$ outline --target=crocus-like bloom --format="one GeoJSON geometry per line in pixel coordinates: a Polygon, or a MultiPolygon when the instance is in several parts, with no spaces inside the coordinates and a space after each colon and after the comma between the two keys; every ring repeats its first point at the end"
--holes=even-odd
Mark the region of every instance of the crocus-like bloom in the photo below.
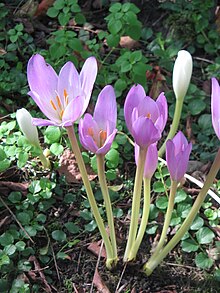
{"type": "Polygon", "coordinates": [[[160,94],[156,101],[146,95],[144,89],[141,85],[137,85],[132,87],[127,95],[124,107],[124,112],[126,124],[136,143],[142,148],[146,148],[153,143],[157,142],[161,138],[161,134],[165,126],[167,119],[167,102],[163,92],[160,94]]]}
{"type": "MultiPolygon", "coordinates": [[[[147,150],[146,158],[144,170],[144,177],[149,179],[152,178],[153,175],[157,167],[158,161],[158,157],[157,144],[155,143],[149,146],[147,150]]],[[[135,158],[136,164],[138,163],[138,159],[140,147],[136,144],[135,145],[135,158]]]]}
{"type": "Polygon", "coordinates": [[[44,114],[49,120],[33,118],[34,125],[43,126],[49,125],[64,126],[70,126],[83,115],[88,105],[97,73],[97,63],[95,58],[91,57],[86,60],[79,75],[72,62],[67,62],[61,69],[59,75],[57,75],[53,68],[45,62],[44,58],[41,55],[37,54],[30,58],[27,68],[27,74],[30,90],[29,94],[33,99],[44,114]]]}
{"type": "Polygon", "coordinates": [[[186,138],[180,130],[174,137],[172,140],[168,140],[166,144],[166,156],[167,166],[172,180],[178,182],[182,179],[187,169],[189,158],[190,153],[192,148],[192,144],[187,142],[186,138]]]}
{"type": "Polygon", "coordinates": [[[110,148],[114,138],[117,131],[116,126],[117,114],[117,110],[116,99],[113,87],[108,85],[100,92],[94,111],[93,117],[89,114],[85,114],[84,118],[80,120],[79,127],[79,133],[80,141],[84,148],[96,154],[106,154],[110,148]]]}
{"type": "Polygon", "coordinates": [[[32,125],[32,119],[33,119],[30,113],[24,108],[17,110],[16,114],[16,118],[19,126],[24,135],[31,144],[35,146],[39,146],[39,140],[37,128],[36,126],[32,125]]]}
{"type": "Polygon", "coordinates": [[[188,51],[182,50],[178,52],[178,55],[174,65],[173,72],[173,87],[176,98],[177,99],[182,99],[185,97],[187,90],[188,89],[192,73],[192,59],[191,55],[188,51]]]}
{"type": "Polygon", "coordinates": [[[220,87],[216,78],[212,78],[212,86],[211,103],[212,121],[213,127],[218,138],[219,140],[220,138],[220,87]]]}

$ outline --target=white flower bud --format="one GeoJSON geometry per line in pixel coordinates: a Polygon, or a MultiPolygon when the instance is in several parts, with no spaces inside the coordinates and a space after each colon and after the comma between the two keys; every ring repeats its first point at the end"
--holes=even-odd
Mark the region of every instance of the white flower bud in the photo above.
{"type": "Polygon", "coordinates": [[[178,55],[174,65],[173,72],[173,87],[176,98],[177,99],[183,99],[185,96],[188,89],[192,73],[192,67],[193,67],[191,54],[187,51],[186,50],[182,50],[178,52],[178,55]]]}
{"type": "Polygon", "coordinates": [[[40,146],[39,141],[38,133],[37,128],[36,126],[32,125],[32,118],[31,114],[25,109],[23,108],[16,111],[16,118],[20,128],[24,135],[31,144],[38,147],[40,146]]]}

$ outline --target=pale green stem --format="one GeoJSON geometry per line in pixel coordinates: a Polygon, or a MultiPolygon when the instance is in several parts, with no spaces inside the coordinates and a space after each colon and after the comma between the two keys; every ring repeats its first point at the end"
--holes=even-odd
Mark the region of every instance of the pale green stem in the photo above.
{"type": "Polygon", "coordinates": [[[112,245],[113,254],[112,258],[115,259],[115,264],[116,264],[118,259],[117,256],[117,248],[115,231],[114,224],[114,219],[112,211],[111,201],[110,198],[107,184],[105,174],[105,168],[104,155],[103,155],[99,154],[101,155],[96,155],[97,161],[97,165],[99,181],[104,200],[106,211],[109,229],[110,233],[110,237],[112,245]]]}
{"type": "Polygon", "coordinates": [[[94,216],[101,235],[105,245],[107,256],[106,264],[108,268],[112,268],[112,263],[114,262],[113,257],[112,245],[111,244],[102,219],[99,212],[98,207],[95,200],[91,185],[89,181],[87,172],[78,144],[74,130],[72,126],[67,126],[66,129],[69,137],[73,152],[74,152],[76,159],[82,178],[87,194],[90,205],[94,216]]]}
{"type": "Polygon", "coordinates": [[[143,268],[146,274],[149,276],[153,271],[161,262],[167,255],[178,243],[191,226],[200,208],[203,203],[208,191],[214,180],[220,168],[220,149],[219,149],[211,168],[208,175],[203,187],[200,192],[191,209],[187,217],[179,229],[174,236],[160,252],[159,254],[152,257],[149,260],[144,266],[143,268]]]}
{"type": "Polygon", "coordinates": [[[131,220],[129,229],[129,233],[124,257],[124,261],[128,261],[128,259],[130,252],[132,246],[135,240],[137,232],[139,215],[140,207],[140,202],[142,186],[143,175],[147,149],[140,149],[138,161],[135,178],[134,188],[133,195],[132,203],[131,220]]]}
{"type": "Polygon", "coordinates": [[[42,150],[41,151],[41,155],[40,153],[39,158],[42,164],[45,169],[48,168],[50,168],[50,162],[48,158],[46,158],[42,150]]]}
{"type": "Polygon", "coordinates": [[[158,152],[158,156],[161,157],[163,157],[163,155],[165,152],[166,147],[166,143],[168,139],[172,139],[176,133],[177,129],[178,129],[179,123],[181,117],[182,109],[184,98],[179,98],[175,100],[177,101],[176,102],[175,109],[173,120],[170,130],[166,139],[161,147],[158,152]]]}
{"type": "Polygon", "coordinates": [[[129,256],[128,261],[135,259],[137,253],[144,235],[144,233],[145,233],[148,221],[150,209],[150,188],[151,178],[144,178],[144,201],[142,217],[136,240],[132,246],[129,256]]]}
{"type": "Polygon", "coordinates": [[[174,204],[175,198],[178,182],[174,181],[171,181],[171,185],[169,197],[168,206],[167,210],[163,227],[160,239],[152,256],[153,257],[158,255],[163,246],[165,242],[167,233],[172,215],[174,204]]]}

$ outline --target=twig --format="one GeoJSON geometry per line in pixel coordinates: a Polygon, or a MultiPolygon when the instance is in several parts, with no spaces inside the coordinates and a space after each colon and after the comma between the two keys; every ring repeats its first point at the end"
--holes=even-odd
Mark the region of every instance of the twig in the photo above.
{"type": "Polygon", "coordinates": [[[50,242],[50,247],[52,252],[54,263],[57,275],[58,279],[60,283],[61,286],[61,280],[58,268],[56,259],[54,251],[51,243],[50,242]]]}
{"type": "MultiPolygon", "coordinates": [[[[101,254],[103,247],[104,242],[102,240],[99,253],[96,265],[94,274],[93,279],[94,281],[94,277],[96,272],[98,268],[99,262],[100,264],[101,254]]],[[[94,282],[93,280],[92,282],[90,292],[91,293],[93,292],[94,282]]]]}
{"type": "Polygon", "coordinates": [[[173,266],[186,268],[196,270],[201,270],[198,268],[186,265],[173,263],[165,262],[164,265],[168,265],[173,266]]]}
{"type": "Polygon", "coordinates": [[[117,293],[121,282],[124,274],[127,266],[127,261],[124,266],[119,280],[117,285],[115,293],[116,292],[117,293]]]}
{"type": "Polygon", "coordinates": [[[32,239],[28,233],[22,225],[18,220],[15,215],[5,202],[0,195],[0,199],[2,203],[6,208],[12,216],[22,230],[33,244],[35,244],[35,243],[32,239]]]}
{"type": "MultiPolygon", "coordinates": [[[[188,179],[195,184],[201,188],[202,188],[204,184],[200,181],[188,174],[185,174],[184,177],[188,179]]],[[[207,193],[217,202],[220,204],[220,197],[210,189],[209,189],[207,193]]],[[[167,162],[163,159],[159,157],[159,160],[165,164],[166,166],[167,164],[167,162]]]]}
{"type": "Polygon", "coordinates": [[[212,61],[211,60],[199,57],[193,57],[193,59],[206,62],[212,64],[216,63],[212,61]]]}

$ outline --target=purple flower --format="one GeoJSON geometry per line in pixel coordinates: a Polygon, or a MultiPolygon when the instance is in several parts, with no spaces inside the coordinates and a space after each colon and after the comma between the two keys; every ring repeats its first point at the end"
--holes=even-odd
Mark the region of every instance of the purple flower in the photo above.
{"type": "MultiPolygon", "coordinates": [[[[157,144],[155,143],[149,146],[147,150],[146,158],[144,170],[144,177],[147,178],[151,179],[157,167],[158,161],[158,157],[157,144]]],[[[135,158],[136,164],[138,163],[138,159],[140,147],[136,144],[135,145],[135,158]]]]}
{"type": "Polygon", "coordinates": [[[85,114],[84,118],[80,120],[79,127],[79,133],[80,141],[84,148],[96,154],[105,154],[109,151],[114,138],[117,131],[116,126],[117,114],[117,110],[116,99],[113,87],[108,85],[100,92],[95,108],[93,117],[89,114],[85,114]]]}
{"type": "Polygon", "coordinates": [[[160,94],[156,101],[146,95],[144,89],[141,85],[137,85],[132,87],[127,95],[124,107],[124,112],[126,124],[136,143],[143,148],[147,147],[153,143],[157,142],[161,138],[161,134],[164,129],[167,119],[167,102],[163,92],[160,94]]]}
{"type": "Polygon", "coordinates": [[[79,75],[72,62],[67,62],[61,69],[59,75],[57,75],[53,68],[45,62],[44,58],[41,55],[37,54],[30,58],[27,68],[27,74],[30,90],[29,94],[33,99],[44,114],[49,120],[33,118],[33,125],[44,126],[48,125],[65,126],[70,126],[83,115],[88,105],[97,73],[97,63],[95,58],[91,57],[86,60],[79,75]]]}
{"type": "Polygon", "coordinates": [[[166,144],[166,156],[167,166],[172,180],[178,182],[181,180],[185,173],[187,169],[189,158],[190,153],[192,148],[192,143],[188,143],[186,138],[180,130],[174,137],[172,140],[168,140],[166,144]]]}
{"type": "Polygon", "coordinates": [[[212,86],[211,103],[212,121],[213,127],[218,138],[219,140],[220,138],[220,87],[216,78],[212,78],[212,86]]]}

